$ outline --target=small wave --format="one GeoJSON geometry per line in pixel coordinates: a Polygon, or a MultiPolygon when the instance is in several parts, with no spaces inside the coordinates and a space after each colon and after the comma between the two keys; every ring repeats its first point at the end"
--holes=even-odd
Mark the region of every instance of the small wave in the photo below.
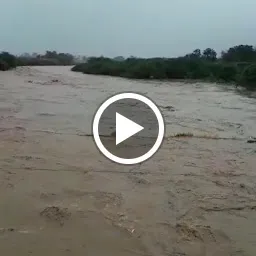
{"type": "Polygon", "coordinates": [[[57,116],[55,114],[51,113],[40,113],[37,115],[42,116],[57,116]]]}

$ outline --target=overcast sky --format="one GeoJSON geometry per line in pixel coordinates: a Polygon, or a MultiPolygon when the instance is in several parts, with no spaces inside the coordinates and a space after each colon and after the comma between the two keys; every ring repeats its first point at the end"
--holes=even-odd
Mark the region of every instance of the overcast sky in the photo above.
{"type": "Polygon", "coordinates": [[[0,0],[0,50],[6,50],[13,53],[32,52],[43,52],[47,49],[78,54],[116,56],[121,55],[128,56],[132,55],[145,57],[160,56],[179,56],[198,48],[203,49],[211,46],[218,52],[237,44],[249,44],[256,45],[256,0],[250,0],[0,0]]]}

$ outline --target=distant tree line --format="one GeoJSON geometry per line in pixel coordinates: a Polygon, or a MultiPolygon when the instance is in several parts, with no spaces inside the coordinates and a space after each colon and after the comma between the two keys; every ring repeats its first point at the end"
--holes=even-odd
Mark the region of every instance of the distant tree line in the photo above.
{"type": "Polygon", "coordinates": [[[11,68],[13,68],[17,66],[28,66],[59,65],[73,65],[79,62],[76,57],[68,53],[58,53],[55,51],[46,51],[46,53],[44,54],[40,54],[34,53],[30,55],[30,54],[26,53],[19,56],[15,56],[7,52],[4,52],[0,53],[0,70],[7,70],[11,68]]]}
{"type": "Polygon", "coordinates": [[[90,74],[107,75],[138,79],[195,79],[235,83],[251,89],[256,89],[256,48],[250,45],[240,45],[229,48],[227,51],[222,51],[219,58],[216,52],[213,48],[206,48],[205,50],[195,49],[193,52],[177,58],[138,58],[133,56],[126,58],[119,56],[114,58],[96,57],[89,58],[83,57],[76,57],[68,53],[58,53],[55,51],[48,51],[44,54],[24,54],[20,56],[15,56],[7,52],[0,53],[0,70],[6,70],[20,66],[47,65],[75,65],[71,70],[90,74]]]}
{"type": "Polygon", "coordinates": [[[218,82],[226,82],[239,84],[251,89],[256,88],[256,48],[248,45],[239,45],[222,52],[220,57],[218,57],[216,51],[214,49],[208,48],[202,51],[196,48],[193,52],[177,58],[138,58],[134,57],[124,58],[119,56],[113,59],[102,57],[95,57],[89,58],[87,62],[73,67],[72,70],[89,74],[106,75],[137,79],[200,79],[218,82]]]}
{"type": "Polygon", "coordinates": [[[68,53],[58,53],[55,51],[46,51],[46,53],[44,54],[37,54],[35,53],[31,55],[27,54],[22,55],[18,57],[17,58],[17,65],[24,66],[29,66],[38,65],[36,66],[45,65],[73,65],[74,63],[74,56],[68,53]]]}

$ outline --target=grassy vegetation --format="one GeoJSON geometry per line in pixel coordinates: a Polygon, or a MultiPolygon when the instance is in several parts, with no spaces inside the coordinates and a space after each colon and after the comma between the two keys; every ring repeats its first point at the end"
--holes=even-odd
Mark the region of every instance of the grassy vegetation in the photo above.
{"type": "Polygon", "coordinates": [[[235,83],[246,87],[249,89],[256,89],[256,49],[251,46],[245,45],[241,45],[230,48],[228,51],[222,53],[220,58],[217,58],[217,54],[213,49],[209,48],[205,49],[202,54],[198,48],[192,53],[176,58],[149,58],[151,59],[137,58],[133,57],[117,61],[118,60],[103,57],[95,58],[89,58],[86,63],[76,65],[72,69],[73,71],[82,72],[87,74],[104,75],[116,76],[128,78],[139,79],[196,79],[213,81],[218,82],[235,83]]]}

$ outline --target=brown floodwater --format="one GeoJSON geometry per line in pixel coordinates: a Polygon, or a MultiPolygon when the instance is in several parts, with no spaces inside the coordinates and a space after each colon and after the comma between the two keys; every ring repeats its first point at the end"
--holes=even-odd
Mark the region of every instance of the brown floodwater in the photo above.
{"type": "Polygon", "coordinates": [[[166,81],[137,81],[110,77],[87,75],[70,71],[70,67],[21,67],[14,70],[0,73],[0,248],[4,255],[97,255],[198,256],[222,256],[256,255],[256,143],[247,143],[248,138],[256,136],[256,98],[254,94],[249,95],[230,86],[202,83],[190,83],[166,81]],[[123,166],[111,162],[99,153],[90,135],[92,119],[99,105],[108,97],[116,93],[126,91],[140,92],[151,98],[161,109],[166,123],[166,131],[164,143],[157,153],[149,160],[137,166],[123,166]],[[191,133],[193,137],[174,137],[178,133],[191,133]]]}

